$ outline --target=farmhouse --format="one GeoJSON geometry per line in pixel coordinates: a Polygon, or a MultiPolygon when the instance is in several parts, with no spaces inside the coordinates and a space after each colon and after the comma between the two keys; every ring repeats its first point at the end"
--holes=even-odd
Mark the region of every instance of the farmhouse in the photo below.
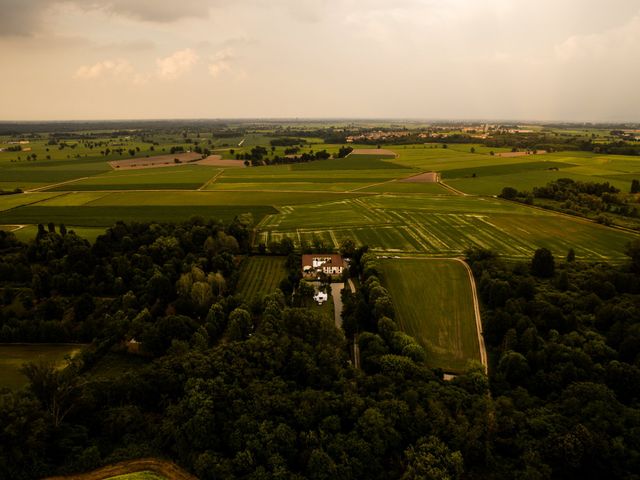
{"type": "Polygon", "coordinates": [[[313,276],[322,273],[329,275],[338,275],[342,274],[344,267],[344,261],[341,255],[337,254],[304,254],[302,257],[302,271],[305,276],[313,276]]]}

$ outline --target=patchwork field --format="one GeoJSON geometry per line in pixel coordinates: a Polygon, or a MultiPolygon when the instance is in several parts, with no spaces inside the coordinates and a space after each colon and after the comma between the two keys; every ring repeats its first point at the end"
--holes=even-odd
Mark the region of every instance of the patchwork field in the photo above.
{"type": "Polygon", "coordinates": [[[392,259],[380,261],[383,283],[392,296],[396,313],[396,319],[403,330],[415,338],[426,350],[428,364],[432,367],[438,367],[449,373],[457,373],[464,370],[469,360],[480,361],[480,353],[471,283],[465,266],[460,261],[441,259],[392,259]]]}
{"type": "Polygon", "coordinates": [[[280,283],[287,275],[284,264],[285,264],[286,257],[264,256],[254,256],[244,259],[241,269],[238,285],[238,291],[241,297],[248,301],[274,292],[278,287],[280,283]]]}
{"type": "MultiPolygon", "coordinates": [[[[607,181],[625,191],[636,176],[640,178],[640,162],[636,157],[609,156],[572,152],[504,157],[489,155],[510,151],[474,145],[419,144],[385,147],[380,150],[354,145],[355,151],[345,158],[315,161],[309,163],[228,169],[221,166],[186,165],[140,170],[109,170],[113,155],[100,157],[85,148],[86,157],[66,158],[55,152],[51,161],[9,163],[0,161],[1,181],[8,185],[14,180],[28,182],[43,188],[38,192],[0,197],[0,225],[26,226],[15,232],[22,239],[34,234],[36,223],[60,222],[92,238],[115,221],[182,221],[194,215],[230,220],[240,213],[252,213],[260,228],[255,241],[267,243],[288,236],[298,245],[320,243],[333,249],[348,237],[360,244],[368,244],[373,250],[401,255],[459,256],[469,246],[489,247],[510,258],[524,258],[543,245],[562,257],[572,247],[580,259],[622,261],[626,243],[637,236],[632,233],[491,198],[508,185],[524,191],[564,176],[583,181],[607,181]],[[457,192],[432,181],[439,176],[457,192]],[[423,178],[430,182],[414,182],[423,178]]],[[[214,144],[222,147],[218,153],[227,158],[269,141],[267,136],[258,134],[214,144]]],[[[334,154],[341,145],[306,144],[301,151],[325,149],[334,154]]],[[[141,161],[148,145],[129,144],[140,151],[132,161],[141,161]]],[[[284,154],[284,147],[274,147],[271,154],[284,154]]],[[[164,155],[159,147],[154,155],[164,155]]]]}

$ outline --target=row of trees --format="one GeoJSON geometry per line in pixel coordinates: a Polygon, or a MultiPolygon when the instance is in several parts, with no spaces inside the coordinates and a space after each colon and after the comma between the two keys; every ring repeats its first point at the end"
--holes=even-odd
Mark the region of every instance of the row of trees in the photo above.
{"type": "MultiPolygon", "coordinates": [[[[634,219],[640,217],[640,211],[637,206],[638,201],[635,195],[626,194],[608,183],[586,182],[575,181],[568,178],[560,178],[540,187],[534,187],[532,192],[519,191],[512,187],[505,187],[499,196],[505,199],[517,201],[529,204],[533,204],[571,214],[589,217],[597,220],[601,223],[609,224],[615,221],[616,216],[634,219]]],[[[640,183],[636,180],[632,184],[631,193],[637,193],[633,190],[640,190],[640,183]]],[[[628,222],[623,222],[625,226],[632,226],[628,222]]],[[[640,224],[636,224],[634,228],[640,228],[640,224]]]]}

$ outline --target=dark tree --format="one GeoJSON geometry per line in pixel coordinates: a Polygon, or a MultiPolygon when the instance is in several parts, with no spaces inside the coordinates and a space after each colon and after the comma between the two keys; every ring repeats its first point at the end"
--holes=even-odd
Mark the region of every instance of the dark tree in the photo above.
{"type": "Polygon", "coordinates": [[[569,263],[574,262],[575,260],[575,252],[573,248],[572,248],[570,249],[569,249],[566,257],[566,261],[569,263]]]}
{"type": "Polygon", "coordinates": [[[548,278],[553,276],[555,269],[555,262],[552,254],[547,248],[541,248],[536,250],[531,263],[531,270],[533,275],[542,278],[548,278]]]}

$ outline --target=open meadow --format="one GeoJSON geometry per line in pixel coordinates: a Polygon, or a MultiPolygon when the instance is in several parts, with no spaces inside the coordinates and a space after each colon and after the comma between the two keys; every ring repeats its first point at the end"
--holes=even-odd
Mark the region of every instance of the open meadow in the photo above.
{"type": "Polygon", "coordinates": [[[449,373],[459,373],[463,371],[470,360],[481,361],[472,290],[469,275],[464,265],[460,261],[441,259],[389,259],[380,261],[383,282],[393,298],[397,321],[402,330],[416,339],[425,348],[428,365],[433,368],[440,368],[449,373]]]}

